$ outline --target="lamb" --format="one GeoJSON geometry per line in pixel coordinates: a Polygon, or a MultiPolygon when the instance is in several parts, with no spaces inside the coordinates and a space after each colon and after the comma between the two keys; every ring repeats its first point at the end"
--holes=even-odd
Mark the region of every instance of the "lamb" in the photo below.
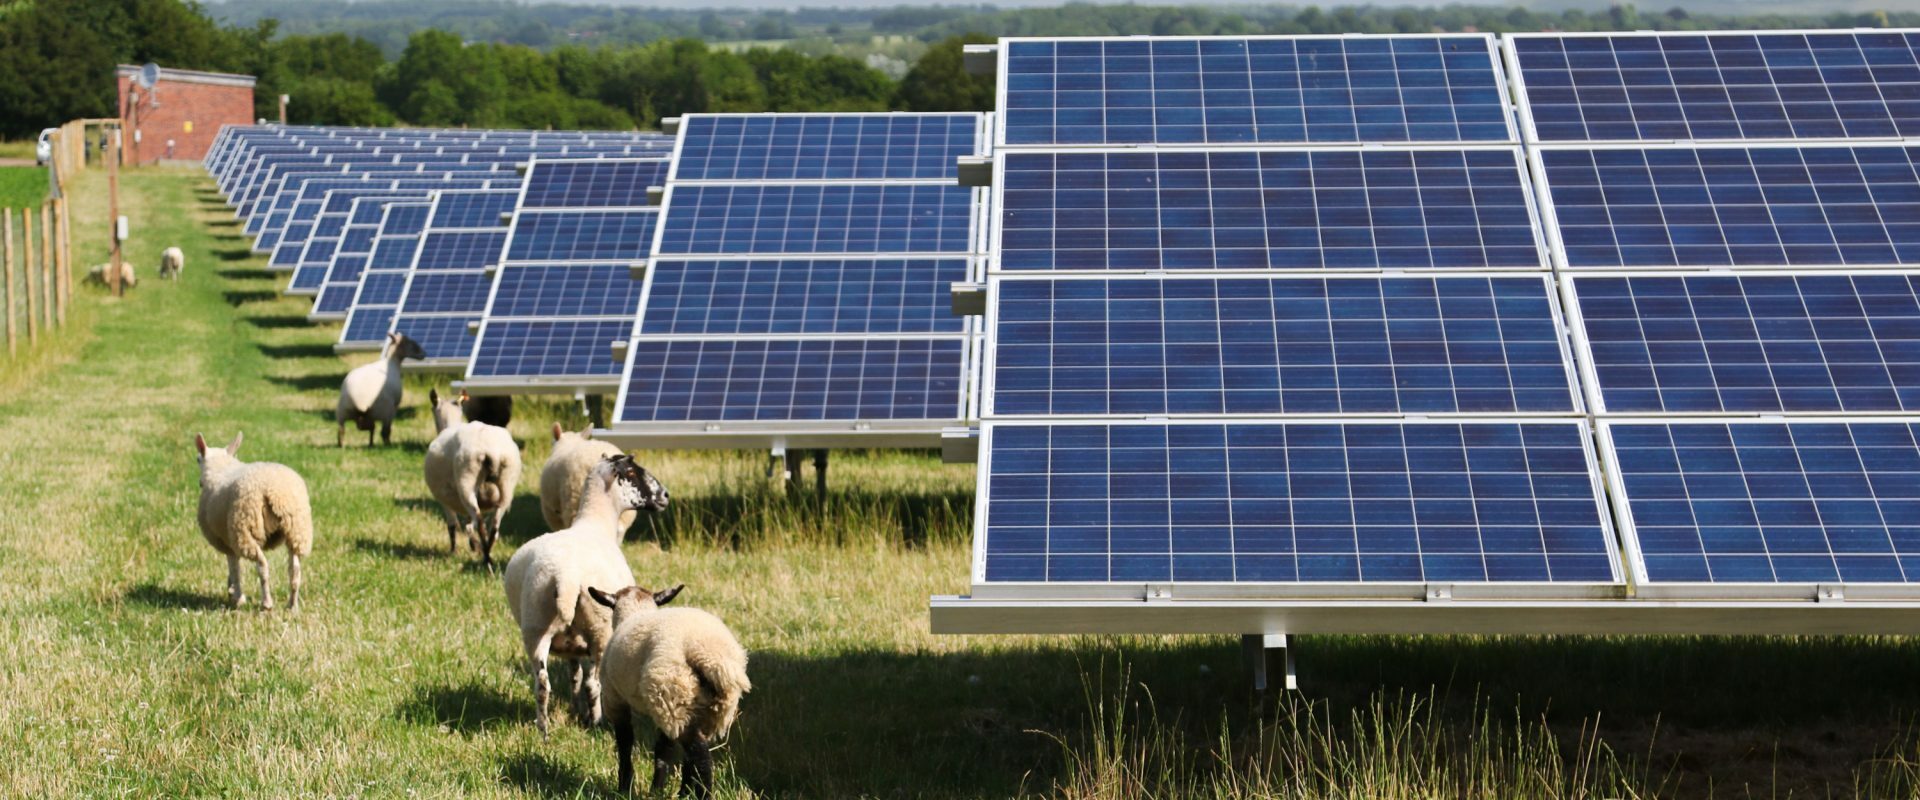
{"type": "Polygon", "coordinates": [[[178,279],[184,270],[184,255],[180,248],[176,246],[166,248],[161,255],[161,262],[157,274],[163,279],[171,278],[178,279]]]}
{"type": "Polygon", "coordinates": [[[659,609],[679,595],[683,585],[659,593],[629,585],[611,593],[589,586],[588,593],[599,604],[613,608],[613,633],[602,660],[601,671],[607,684],[606,717],[614,729],[620,793],[630,792],[632,781],[633,715],[637,712],[649,718],[656,732],[650,793],[657,794],[663,790],[677,743],[682,751],[681,794],[704,800],[712,793],[713,771],[710,744],[726,736],[736,718],[742,697],[752,689],[746,671],[748,654],[722,621],[708,612],[691,608],[659,609]]]}
{"type": "Polygon", "coordinates": [[[479,422],[466,422],[458,404],[452,400],[442,401],[436,391],[429,392],[437,435],[426,451],[424,470],[427,485],[442,509],[448,532],[450,553],[457,551],[457,533],[465,529],[470,547],[480,551],[483,565],[492,570],[491,548],[498,535],[500,523],[509,510],[522,468],[519,448],[505,429],[479,422]]]}
{"type": "Polygon", "coordinates": [[[600,658],[612,630],[608,613],[594,605],[585,588],[594,585],[616,589],[635,583],[620,546],[619,518],[624,513],[641,509],[658,512],[668,505],[668,493],[660,483],[629,456],[620,453],[598,463],[588,478],[571,527],[537,537],[514,553],[505,570],[505,597],[523,640],[536,706],[536,724],[544,736],[548,730],[549,686],[547,668],[550,654],[573,662],[573,709],[576,720],[589,728],[599,719],[600,658]]]}
{"type": "MultiPolygon", "coordinates": [[[[92,266],[83,280],[87,284],[104,287],[108,285],[111,268],[110,264],[103,263],[92,266]]],[[[130,262],[121,262],[121,282],[125,288],[132,288],[137,286],[138,280],[134,267],[130,262]]]]}
{"type": "Polygon", "coordinates": [[[343,381],[336,409],[337,446],[344,446],[344,428],[349,420],[353,421],[357,429],[368,432],[368,446],[372,445],[375,422],[379,424],[382,444],[390,444],[391,425],[402,399],[402,363],[409,358],[426,358],[424,348],[416,341],[400,333],[390,333],[379,360],[356,368],[349,372],[343,381]]]}
{"type": "MultiPolygon", "coordinates": [[[[559,423],[554,423],[552,430],[554,439],[553,450],[540,475],[540,498],[543,517],[550,530],[560,530],[571,525],[583,494],[583,485],[590,472],[604,459],[621,454],[621,449],[609,443],[591,440],[591,427],[576,433],[565,431],[559,423]]],[[[623,534],[631,527],[637,515],[629,510],[621,514],[617,531],[623,534]]]]}
{"type": "Polygon", "coordinates": [[[505,428],[509,425],[512,413],[513,400],[510,395],[472,397],[463,389],[459,396],[459,402],[466,418],[505,428]]]}
{"type": "Polygon", "coordinates": [[[298,611],[303,582],[301,561],[311,553],[313,525],[307,485],[297,472],[276,462],[243,463],[235,457],[244,437],[238,433],[226,448],[209,448],[203,436],[195,435],[200,471],[201,492],[198,509],[198,523],[209,544],[227,557],[229,602],[236,608],[246,602],[240,580],[240,560],[254,561],[260,582],[260,606],[264,611],[273,608],[266,551],[284,544],[288,548],[289,610],[298,611]]]}

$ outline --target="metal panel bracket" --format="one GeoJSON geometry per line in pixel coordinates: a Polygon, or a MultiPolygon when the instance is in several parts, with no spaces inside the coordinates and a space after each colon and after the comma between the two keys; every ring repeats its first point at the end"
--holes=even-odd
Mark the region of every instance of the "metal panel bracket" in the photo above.
{"type": "Polygon", "coordinates": [[[1454,588],[1452,584],[1429,584],[1426,589],[1425,598],[1428,602],[1445,602],[1454,600],[1454,588]]]}
{"type": "Polygon", "coordinates": [[[955,282],[950,285],[950,305],[952,313],[959,316],[981,316],[986,313],[987,299],[987,288],[984,283],[970,282],[955,282]]]}
{"type": "Polygon", "coordinates": [[[1837,584],[1819,584],[1816,589],[1816,602],[1831,603],[1844,602],[1846,598],[1843,587],[1837,584]]]}
{"type": "Polygon", "coordinates": [[[964,187],[988,187],[992,185],[993,173],[993,160],[991,156],[959,156],[957,160],[957,184],[964,187]]]}
{"type": "Polygon", "coordinates": [[[979,432],[977,428],[967,427],[951,427],[943,429],[941,436],[941,454],[944,463],[977,463],[979,451],[979,432]]]}
{"type": "Polygon", "coordinates": [[[972,75],[985,76],[994,74],[997,70],[998,54],[998,44],[965,44],[963,48],[963,64],[965,71],[972,75]]]}

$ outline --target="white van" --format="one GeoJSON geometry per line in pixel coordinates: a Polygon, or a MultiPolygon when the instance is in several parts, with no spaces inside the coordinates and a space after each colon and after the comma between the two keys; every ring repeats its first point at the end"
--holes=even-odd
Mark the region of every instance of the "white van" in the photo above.
{"type": "Polygon", "coordinates": [[[53,156],[53,137],[58,128],[46,128],[40,132],[36,146],[36,163],[44,166],[50,162],[53,156]]]}

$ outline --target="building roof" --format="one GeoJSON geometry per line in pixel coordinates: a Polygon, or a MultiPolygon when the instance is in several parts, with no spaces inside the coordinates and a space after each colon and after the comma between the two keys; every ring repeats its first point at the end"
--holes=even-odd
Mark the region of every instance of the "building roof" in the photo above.
{"type": "MultiPolygon", "coordinates": [[[[257,79],[253,76],[246,75],[168,68],[159,69],[160,81],[250,88],[254,87],[257,79]]],[[[141,68],[137,65],[118,65],[117,76],[130,77],[138,74],[141,68]]]]}

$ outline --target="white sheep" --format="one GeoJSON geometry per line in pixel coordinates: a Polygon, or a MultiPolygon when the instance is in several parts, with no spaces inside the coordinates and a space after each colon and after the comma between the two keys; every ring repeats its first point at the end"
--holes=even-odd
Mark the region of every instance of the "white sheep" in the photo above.
{"type": "MultiPolygon", "coordinates": [[[[111,266],[105,263],[92,266],[83,280],[86,284],[104,287],[109,285],[109,281],[111,266]]],[[[135,270],[131,262],[121,262],[121,280],[123,287],[132,288],[137,286],[138,280],[135,270]]]]}
{"type": "Polygon", "coordinates": [[[449,539],[450,553],[457,550],[458,532],[465,530],[470,547],[481,552],[483,564],[492,569],[491,548],[498,535],[500,523],[509,511],[522,469],[519,448],[505,429],[479,422],[467,422],[456,400],[442,401],[436,391],[429,392],[437,435],[427,449],[424,464],[425,481],[436,500],[441,504],[449,539]]]}
{"type": "MultiPolygon", "coordinates": [[[[550,530],[559,530],[571,526],[583,493],[583,484],[596,466],[608,457],[619,455],[623,452],[612,444],[592,439],[590,427],[578,433],[565,431],[557,421],[552,428],[554,440],[552,452],[542,471],[540,479],[540,498],[543,517],[550,530]]],[[[618,529],[623,535],[636,520],[636,512],[628,511],[621,514],[618,529]]]]}
{"type": "Polygon", "coordinates": [[[336,410],[337,446],[344,446],[344,429],[349,420],[353,421],[357,429],[368,432],[368,445],[372,446],[375,423],[379,424],[382,443],[389,445],[392,422],[403,398],[402,365],[407,358],[426,358],[424,348],[416,341],[400,333],[389,333],[380,360],[355,368],[347,374],[342,384],[336,410]]]}
{"type": "Polygon", "coordinates": [[[536,724],[544,735],[548,729],[549,684],[547,670],[549,655],[573,662],[573,707],[576,721],[590,727],[599,721],[599,658],[611,633],[610,614],[595,606],[585,589],[594,585],[615,589],[633,584],[632,574],[620,547],[619,519],[623,513],[638,510],[658,511],[666,507],[669,495],[663,486],[628,456],[620,454],[600,462],[590,474],[571,527],[534,538],[515,553],[506,567],[504,586],[509,609],[521,633],[536,704],[536,724]]]}
{"type": "Polygon", "coordinates": [[[199,525],[208,543],[227,557],[229,601],[236,608],[245,602],[240,579],[240,559],[255,562],[260,584],[261,609],[273,608],[265,551],[284,545],[288,548],[289,610],[298,610],[303,579],[301,561],[311,553],[313,524],[307,486],[299,474],[284,465],[268,462],[244,463],[235,458],[243,437],[238,433],[226,448],[209,448],[203,436],[195,435],[200,471],[199,525]]]}
{"type": "Polygon", "coordinates": [[[161,260],[158,272],[159,277],[163,279],[171,278],[178,279],[184,270],[184,254],[178,246],[166,248],[161,255],[161,260]]]}
{"type": "Polygon", "coordinates": [[[650,720],[656,732],[650,793],[657,794],[663,790],[677,743],[681,751],[682,772],[680,794],[706,800],[714,783],[710,744],[725,738],[737,716],[742,696],[750,691],[746,651],[722,621],[708,612],[690,608],[660,609],[679,593],[683,586],[656,593],[635,585],[611,593],[589,586],[589,595],[599,604],[613,608],[613,634],[603,656],[601,672],[606,683],[605,715],[615,733],[619,792],[630,792],[632,780],[633,717],[636,711],[650,720]]]}

